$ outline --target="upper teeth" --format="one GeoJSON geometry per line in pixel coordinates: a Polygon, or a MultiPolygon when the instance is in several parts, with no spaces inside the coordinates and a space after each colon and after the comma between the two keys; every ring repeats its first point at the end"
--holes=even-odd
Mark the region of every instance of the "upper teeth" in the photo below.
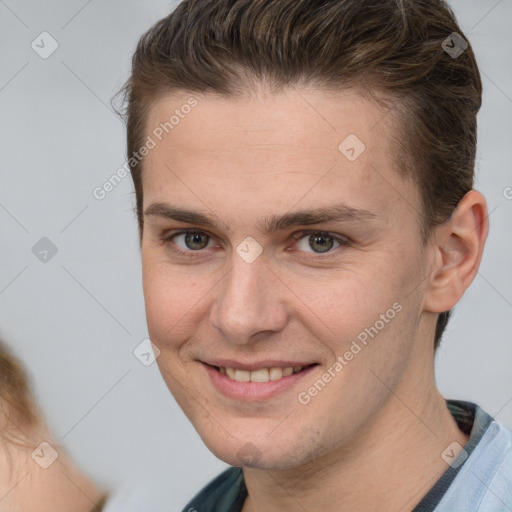
{"type": "Polygon", "coordinates": [[[288,367],[280,368],[282,367],[263,368],[251,371],[220,367],[220,372],[227,375],[231,379],[240,382],[267,382],[270,380],[277,380],[299,372],[304,368],[301,365],[296,367],[288,367]]]}

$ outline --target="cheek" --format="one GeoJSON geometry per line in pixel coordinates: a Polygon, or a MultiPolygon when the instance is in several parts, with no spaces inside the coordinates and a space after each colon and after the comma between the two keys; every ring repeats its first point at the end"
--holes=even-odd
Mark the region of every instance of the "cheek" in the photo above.
{"type": "Polygon", "coordinates": [[[143,251],[142,262],[143,287],[148,328],[151,339],[159,345],[169,345],[177,343],[184,337],[189,335],[197,325],[196,319],[212,286],[209,282],[207,275],[199,275],[197,271],[190,270],[186,267],[172,266],[162,258],[148,251],[143,251]]]}
{"type": "Polygon", "coordinates": [[[337,273],[320,274],[314,279],[295,279],[293,293],[301,299],[297,303],[301,324],[330,351],[332,359],[343,356],[343,372],[350,381],[369,381],[363,386],[372,385],[373,376],[368,368],[386,374],[395,375],[408,357],[410,341],[413,337],[418,311],[415,299],[411,294],[413,267],[408,265],[404,255],[399,263],[389,252],[380,252],[364,262],[355,260],[337,273]]]}
{"type": "Polygon", "coordinates": [[[352,266],[351,270],[344,269],[337,273],[318,274],[313,279],[295,278],[293,284],[290,288],[297,299],[296,303],[318,327],[327,334],[344,333],[348,336],[352,336],[365,327],[379,319],[379,315],[384,314],[397,301],[404,296],[401,283],[402,279],[392,273],[391,269],[360,264],[352,266]]]}

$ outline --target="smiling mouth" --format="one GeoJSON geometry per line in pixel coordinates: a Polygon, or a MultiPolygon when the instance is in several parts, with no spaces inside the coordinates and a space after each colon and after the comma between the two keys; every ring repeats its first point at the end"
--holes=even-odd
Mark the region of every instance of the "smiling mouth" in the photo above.
{"type": "Polygon", "coordinates": [[[232,368],[230,367],[225,367],[211,366],[214,368],[220,373],[227,376],[231,380],[244,383],[250,382],[263,383],[271,381],[277,381],[301,372],[313,366],[317,366],[315,364],[305,366],[273,367],[257,369],[252,371],[232,368]]]}

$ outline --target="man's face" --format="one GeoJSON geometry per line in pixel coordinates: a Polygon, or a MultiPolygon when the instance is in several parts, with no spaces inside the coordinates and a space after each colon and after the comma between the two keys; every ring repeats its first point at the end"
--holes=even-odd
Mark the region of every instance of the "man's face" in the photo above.
{"type": "Polygon", "coordinates": [[[422,281],[428,261],[421,244],[418,226],[419,194],[412,182],[401,179],[391,158],[390,116],[352,91],[334,93],[289,89],[277,95],[261,94],[234,100],[211,95],[194,95],[198,103],[193,109],[180,109],[191,96],[174,94],[158,101],[149,113],[146,130],[156,143],[144,160],[143,184],[145,216],[142,243],[143,279],[149,335],[160,351],[157,361],[168,387],[209,448],[226,463],[278,469],[292,467],[352,443],[378,420],[393,393],[403,385],[402,400],[413,399],[411,381],[432,370],[423,357],[432,351],[432,340],[419,345],[423,294],[422,281]],[[153,131],[177,110],[188,112],[160,142],[153,131]],[[310,221],[308,216],[285,221],[298,212],[337,209],[339,219],[310,221]],[[211,218],[211,224],[190,217],[170,218],[175,209],[192,211],[211,218]]]}

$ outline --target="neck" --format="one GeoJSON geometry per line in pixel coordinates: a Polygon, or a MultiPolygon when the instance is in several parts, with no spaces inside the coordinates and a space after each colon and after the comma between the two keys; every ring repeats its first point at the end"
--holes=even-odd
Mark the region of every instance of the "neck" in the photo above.
{"type": "Polygon", "coordinates": [[[464,447],[468,438],[458,427],[436,387],[433,372],[419,380],[416,376],[414,383],[405,377],[372,423],[351,442],[349,447],[343,446],[324,456],[289,470],[277,471],[244,468],[244,476],[249,494],[242,512],[281,512],[291,510],[320,510],[327,512],[378,510],[382,512],[401,510],[405,512],[414,508],[428,491],[449,467],[440,455],[454,440],[464,447]]]}

